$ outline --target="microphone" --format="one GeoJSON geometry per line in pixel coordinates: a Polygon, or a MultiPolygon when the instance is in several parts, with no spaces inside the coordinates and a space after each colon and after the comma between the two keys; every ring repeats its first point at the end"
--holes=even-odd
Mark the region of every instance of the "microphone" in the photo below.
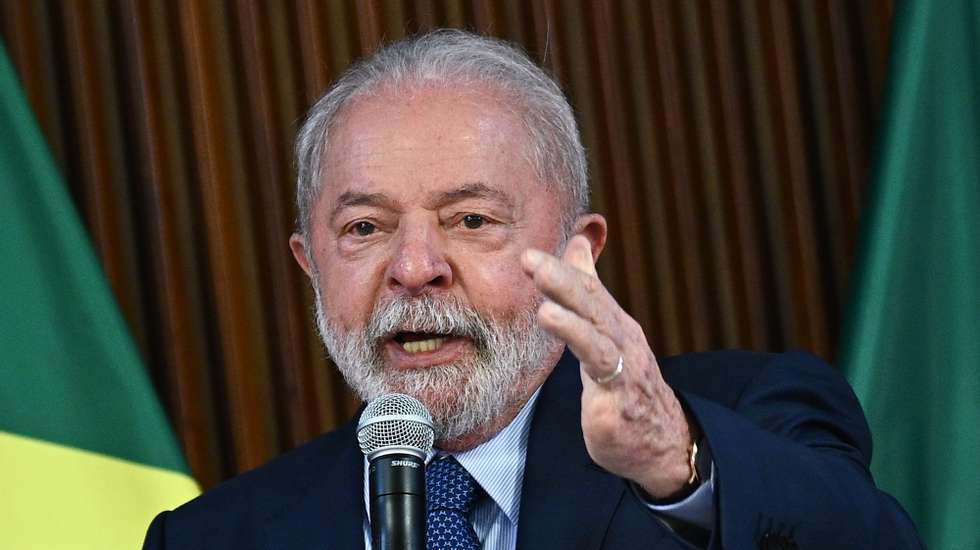
{"type": "Polygon", "coordinates": [[[369,461],[369,498],[372,545],[373,550],[426,550],[426,528],[425,459],[434,444],[434,432],[430,414],[423,404],[411,396],[396,393],[383,395],[370,402],[361,415],[357,427],[357,437],[360,448],[369,461]]]}

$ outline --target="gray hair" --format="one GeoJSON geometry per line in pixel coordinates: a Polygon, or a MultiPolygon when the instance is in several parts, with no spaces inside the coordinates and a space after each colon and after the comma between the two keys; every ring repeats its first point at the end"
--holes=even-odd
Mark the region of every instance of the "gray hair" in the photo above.
{"type": "Polygon", "coordinates": [[[309,234],[311,211],[319,195],[325,154],[331,130],[344,108],[356,98],[377,93],[385,85],[408,85],[434,82],[456,86],[480,84],[487,85],[516,101],[519,116],[529,136],[527,158],[539,180],[549,185],[555,184],[562,194],[561,219],[564,231],[568,235],[577,216],[588,211],[589,195],[586,157],[572,110],[559,86],[520,49],[504,41],[459,30],[442,29],[393,43],[351,66],[313,106],[298,133],[295,149],[297,169],[297,199],[299,230],[302,235],[309,234]]]}

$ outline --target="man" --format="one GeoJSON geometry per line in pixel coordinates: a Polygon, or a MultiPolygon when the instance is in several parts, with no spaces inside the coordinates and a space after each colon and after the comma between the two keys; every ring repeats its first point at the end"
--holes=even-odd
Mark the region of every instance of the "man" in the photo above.
{"type": "MultiPolygon", "coordinates": [[[[350,69],[312,109],[297,142],[299,227],[289,244],[315,289],[318,326],[326,347],[352,388],[366,400],[395,391],[419,397],[435,418],[437,455],[428,468],[450,468],[472,496],[455,548],[720,548],[920,548],[914,528],[898,504],[875,488],[868,471],[871,439],[854,395],[835,371],[809,355],[702,354],[662,360],[651,350],[641,329],[601,285],[593,266],[606,241],[606,221],[589,212],[585,158],[572,112],[558,86],[520,52],[501,42],[456,31],[440,31],[391,45],[350,69]]],[[[156,519],[148,532],[146,548],[354,548],[368,543],[363,460],[350,424],[156,519]]],[[[430,548],[442,547],[430,531],[430,548]]]]}

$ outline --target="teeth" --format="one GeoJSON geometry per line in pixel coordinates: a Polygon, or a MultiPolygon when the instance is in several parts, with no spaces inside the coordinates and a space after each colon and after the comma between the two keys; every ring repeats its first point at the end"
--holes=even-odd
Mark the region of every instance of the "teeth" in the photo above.
{"type": "Polygon", "coordinates": [[[415,353],[433,351],[440,348],[447,339],[443,337],[436,338],[401,343],[404,350],[410,353],[415,353]]]}

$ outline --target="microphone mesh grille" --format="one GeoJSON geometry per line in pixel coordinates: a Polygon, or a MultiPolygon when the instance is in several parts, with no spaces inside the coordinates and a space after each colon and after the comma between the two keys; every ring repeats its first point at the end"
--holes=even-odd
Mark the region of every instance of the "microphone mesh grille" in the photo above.
{"type": "Polygon", "coordinates": [[[402,394],[386,394],[369,403],[359,418],[357,437],[360,448],[365,455],[370,455],[378,451],[393,447],[412,447],[424,455],[430,451],[434,443],[434,433],[431,423],[431,415],[422,403],[410,396],[402,394]]]}

